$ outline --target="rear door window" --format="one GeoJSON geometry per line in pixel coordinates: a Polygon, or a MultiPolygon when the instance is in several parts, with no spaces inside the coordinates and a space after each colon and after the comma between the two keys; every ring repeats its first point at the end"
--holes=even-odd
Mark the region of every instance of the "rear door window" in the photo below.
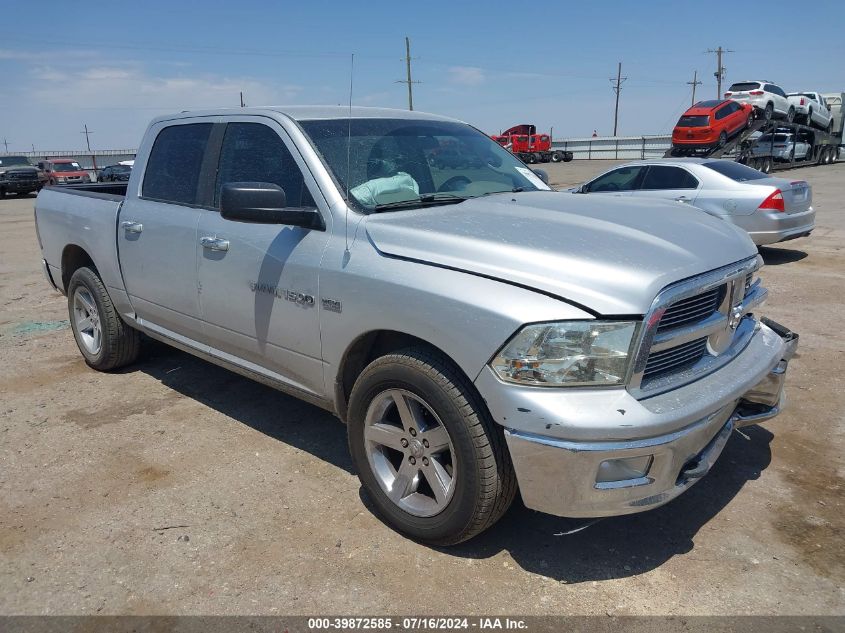
{"type": "Polygon", "coordinates": [[[660,165],[650,165],[644,179],[641,190],[657,190],[696,189],[699,183],[697,179],[689,172],[679,167],[660,165]]]}
{"type": "Polygon", "coordinates": [[[591,193],[604,192],[629,191],[636,189],[639,181],[639,177],[644,168],[641,166],[629,166],[627,167],[621,167],[599,177],[587,185],[586,190],[591,193]]]}
{"type": "Polygon", "coordinates": [[[157,136],[147,162],[143,183],[142,194],[144,198],[183,205],[198,205],[198,189],[201,169],[212,126],[211,122],[191,124],[175,125],[164,128],[157,136]]]}

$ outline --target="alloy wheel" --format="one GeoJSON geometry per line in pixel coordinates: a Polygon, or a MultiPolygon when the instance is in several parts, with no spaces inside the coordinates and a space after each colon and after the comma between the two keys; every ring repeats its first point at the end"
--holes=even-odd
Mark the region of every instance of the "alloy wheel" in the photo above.
{"type": "Polygon", "coordinates": [[[410,514],[421,517],[431,517],[443,511],[454,496],[456,473],[456,454],[449,432],[430,405],[417,395],[402,389],[389,389],[375,396],[368,406],[364,423],[364,436],[365,450],[370,468],[383,491],[394,504],[410,514]]]}
{"type": "Polygon", "coordinates": [[[94,355],[98,354],[102,346],[102,329],[100,317],[93,297],[87,288],[80,286],[75,290],[73,300],[73,311],[75,328],[81,343],[90,354],[94,355]]]}

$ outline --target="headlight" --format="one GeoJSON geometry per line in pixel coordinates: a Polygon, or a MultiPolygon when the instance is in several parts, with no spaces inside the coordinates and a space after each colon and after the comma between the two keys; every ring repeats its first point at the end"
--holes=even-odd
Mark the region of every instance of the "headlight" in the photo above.
{"type": "Polygon", "coordinates": [[[491,362],[491,366],[501,379],[520,384],[543,386],[592,386],[621,384],[626,378],[631,347],[637,323],[632,321],[571,321],[529,325],[522,328],[504,347],[491,362]]]}
{"type": "Polygon", "coordinates": [[[58,183],[64,183],[66,182],[66,178],[64,177],[58,177],[57,180],[58,183]]]}

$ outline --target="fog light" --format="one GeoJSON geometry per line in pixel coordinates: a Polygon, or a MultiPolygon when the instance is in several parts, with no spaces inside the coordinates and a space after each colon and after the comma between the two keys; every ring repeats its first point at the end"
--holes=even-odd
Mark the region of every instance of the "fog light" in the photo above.
{"type": "MultiPolygon", "coordinates": [[[[646,476],[650,468],[653,458],[652,454],[630,458],[612,459],[603,461],[599,466],[596,481],[597,484],[619,482],[626,482],[630,480],[642,479],[646,476]]],[[[631,485],[638,485],[632,482],[631,485]]]]}

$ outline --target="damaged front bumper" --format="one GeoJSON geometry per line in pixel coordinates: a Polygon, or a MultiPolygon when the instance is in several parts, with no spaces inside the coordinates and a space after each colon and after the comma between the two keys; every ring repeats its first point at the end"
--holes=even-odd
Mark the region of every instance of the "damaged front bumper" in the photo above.
{"type": "Polygon", "coordinates": [[[777,415],[785,402],[783,385],[788,363],[797,348],[798,335],[765,318],[746,349],[727,365],[690,385],[638,402],[624,390],[555,390],[494,385],[495,377],[482,373],[476,382],[495,419],[505,426],[505,435],[526,507],[565,517],[596,517],[629,514],[657,507],[675,498],[709,472],[734,429],[757,423],[777,415]]]}

